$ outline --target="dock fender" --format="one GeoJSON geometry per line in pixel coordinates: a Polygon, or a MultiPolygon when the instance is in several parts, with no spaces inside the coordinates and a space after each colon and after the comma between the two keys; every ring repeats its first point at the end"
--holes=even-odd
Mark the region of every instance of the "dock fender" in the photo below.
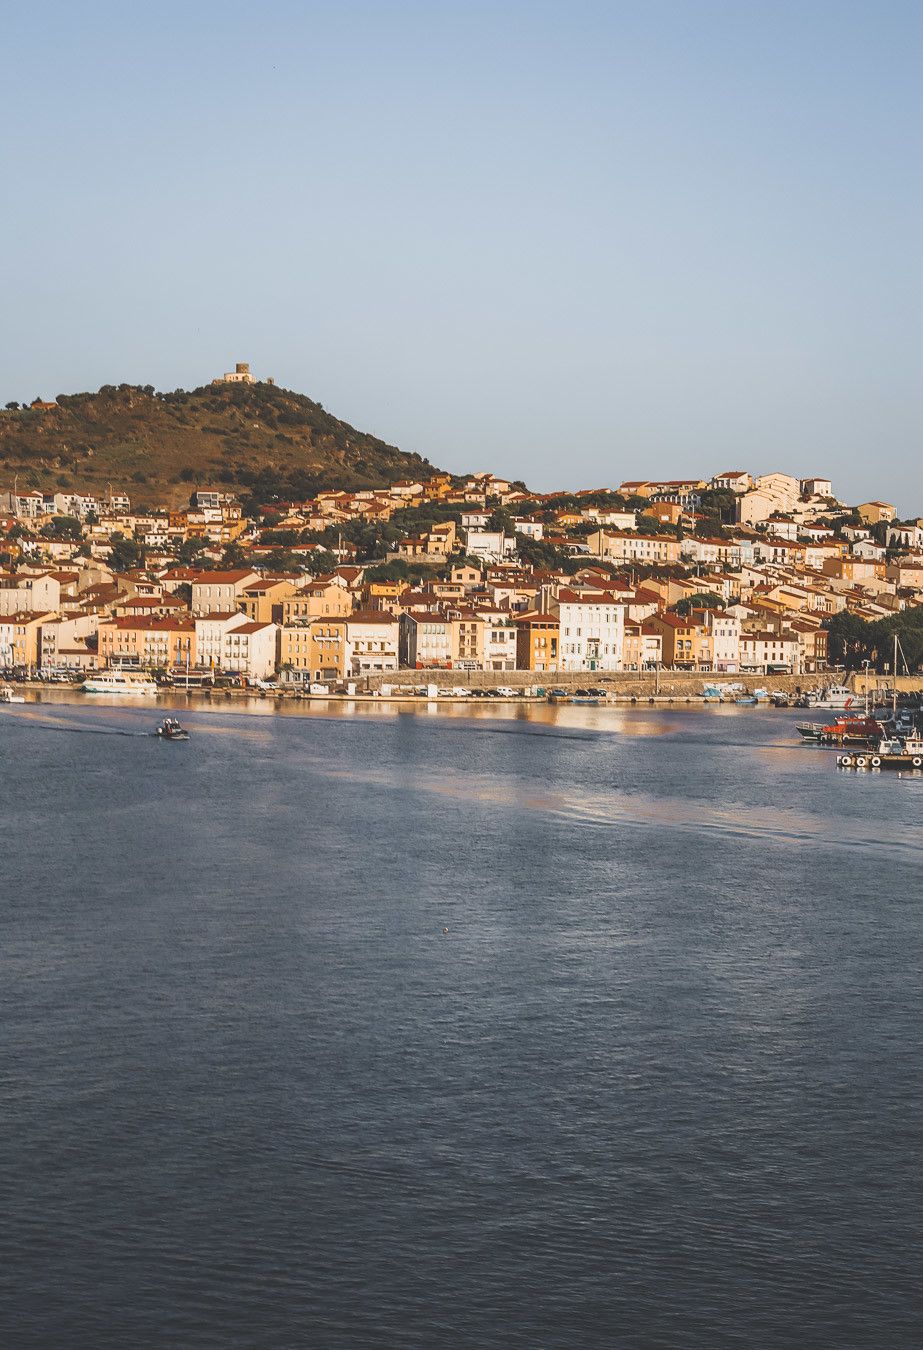
{"type": "Polygon", "coordinates": [[[872,768],[879,768],[881,765],[881,757],[876,755],[872,756],[869,762],[872,768]]]}
{"type": "Polygon", "coordinates": [[[844,755],[839,760],[840,764],[844,767],[852,767],[852,757],[849,755],[844,755]]]}
{"type": "Polygon", "coordinates": [[[911,761],[914,768],[920,768],[923,764],[923,759],[919,756],[914,756],[911,761]]]}
{"type": "Polygon", "coordinates": [[[862,768],[866,767],[867,762],[866,757],[861,755],[856,757],[855,761],[856,767],[862,768]]]}

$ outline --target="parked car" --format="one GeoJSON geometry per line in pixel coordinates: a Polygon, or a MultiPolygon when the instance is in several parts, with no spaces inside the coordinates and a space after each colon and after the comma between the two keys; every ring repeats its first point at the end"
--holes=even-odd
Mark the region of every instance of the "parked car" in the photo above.
{"type": "Polygon", "coordinates": [[[518,696],[516,692],[513,688],[504,686],[498,686],[495,692],[497,696],[505,698],[510,698],[518,696]]]}

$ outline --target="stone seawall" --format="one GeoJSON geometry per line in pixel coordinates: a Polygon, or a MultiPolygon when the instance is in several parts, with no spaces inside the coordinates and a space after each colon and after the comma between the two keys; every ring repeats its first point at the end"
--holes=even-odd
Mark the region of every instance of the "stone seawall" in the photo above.
{"type": "Polygon", "coordinates": [[[568,690],[591,687],[603,688],[612,695],[623,697],[673,696],[682,698],[700,696],[706,683],[743,685],[748,691],[763,688],[793,693],[820,687],[843,677],[831,674],[785,675],[713,675],[686,671],[636,672],[597,672],[545,673],[529,671],[488,672],[482,671],[436,670],[420,671],[403,670],[382,676],[374,675],[356,681],[358,692],[374,692],[384,684],[393,687],[432,684],[442,689],[463,686],[469,688],[487,688],[508,687],[516,690],[539,687],[546,689],[557,687],[568,690]]]}

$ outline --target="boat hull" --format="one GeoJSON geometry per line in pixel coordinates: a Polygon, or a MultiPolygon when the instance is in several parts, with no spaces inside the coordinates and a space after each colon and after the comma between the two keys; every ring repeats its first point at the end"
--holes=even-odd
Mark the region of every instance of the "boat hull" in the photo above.
{"type": "Polygon", "coordinates": [[[121,683],[110,684],[92,680],[84,682],[81,688],[85,693],[94,694],[111,694],[134,697],[142,696],[147,697],[157,696],[158,688],[153,682],[121,683]]]}

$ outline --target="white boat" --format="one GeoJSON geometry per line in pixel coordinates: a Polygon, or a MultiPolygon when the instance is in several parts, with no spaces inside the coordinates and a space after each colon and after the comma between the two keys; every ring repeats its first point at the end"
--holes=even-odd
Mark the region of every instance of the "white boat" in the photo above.
{"type": "Polygon", "coordinates": [[[15,693],[11,687],[4,686],[0,688],[0,704],[23,704],[27,701],[24,696],[15,693]]]}
{"type": "Polygon", "coordinates": [[[859,701],[853,692],[842,685],[833,684],[825,688],[818,694],[809,693],[805,695],[806,706],[819,709],[847,709],[858,705],[859,701]]]}
{"type": "Polygon", "coordinates": [[[140,696],[152,696],[158,694],[158,686],[154,681],[118,670],[105,672],[84,681],[81,687],[86,693],[101,693],[140,696]]]}

